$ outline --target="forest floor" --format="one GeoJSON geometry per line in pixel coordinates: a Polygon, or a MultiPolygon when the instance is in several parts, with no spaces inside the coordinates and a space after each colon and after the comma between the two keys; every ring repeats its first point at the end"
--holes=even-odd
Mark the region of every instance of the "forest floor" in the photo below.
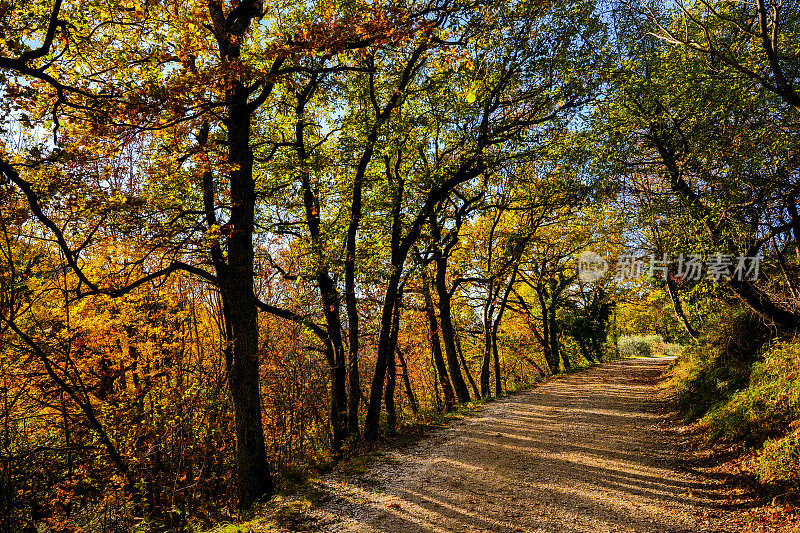
{"type": "Polygon", "coordinates": [[[408,446],[386,452],[362,474],[334,472],[318,482],[324,494],[314,512],[317,524],[329,532],[495,531],[528,532],[688,532],[758,531],[760,526],[731,519],[731,490],[723,488],[724,480],[701,476],[687,468],[678,451],[680,425],[669,412],[666,393],[659,387],[660,376],[671,358],[627,360],[600,365],[491,402],[408,446]]]}

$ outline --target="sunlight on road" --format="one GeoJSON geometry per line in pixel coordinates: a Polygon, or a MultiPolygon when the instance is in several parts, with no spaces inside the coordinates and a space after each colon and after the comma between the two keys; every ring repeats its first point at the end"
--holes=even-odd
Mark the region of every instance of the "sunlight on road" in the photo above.
{"type": "Polygon", "coordinates": [[[677,470],[669,433],[658,425],[663,419],[656,386],[658,376],[669,360],[662,358],[612,363],[547,383],[541,387],[488,404],[473,416],[457,422],[409,448],[390,453],[391,460],[358,479],[330,477],[322,483],[331,497],[322,510],[329,531],[467,531],[584,532],[714,531],[712,525],[701,523],[694,513],[713,504],[702,484],[677,470]]]}

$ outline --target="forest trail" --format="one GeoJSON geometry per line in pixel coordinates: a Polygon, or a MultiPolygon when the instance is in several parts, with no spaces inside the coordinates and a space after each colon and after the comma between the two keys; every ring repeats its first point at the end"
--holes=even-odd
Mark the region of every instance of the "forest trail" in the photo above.
{"type": "Polygon", "coordinates": [[[489,531],[560,532],[666,532],[725,531],[714,509],[714,495],[701,481],[680,470],[664,413],[664,400],[658,388],[659,376],[672,359],[666,358],[625,360],[601,365],[495,401],[404,449],[390,452],[364,476],[354,478],[333,473],[322,482],[328,495],[318,512],[327,532],[489,531]]]}

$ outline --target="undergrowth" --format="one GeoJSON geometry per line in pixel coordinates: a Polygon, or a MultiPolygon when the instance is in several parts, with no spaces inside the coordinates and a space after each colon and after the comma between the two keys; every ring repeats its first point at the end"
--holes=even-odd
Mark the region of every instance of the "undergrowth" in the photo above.
{"type": "Polygon", "coordinates": [[[685,349],[682,355],[670,369],[669,384],[674,392],[677,405],[687,422],[695,422],[703,431],[708,445],[721,444],[739,447],[740,451],[751,456],[745,467],[766,488],[782,489],[799,487],[798,478],[800,451],[800,381],[797,376],[800,365],[800,339],[778,339],[753,315],[743,312],[729,317],[712,328],[716,333],[685,349]]]}

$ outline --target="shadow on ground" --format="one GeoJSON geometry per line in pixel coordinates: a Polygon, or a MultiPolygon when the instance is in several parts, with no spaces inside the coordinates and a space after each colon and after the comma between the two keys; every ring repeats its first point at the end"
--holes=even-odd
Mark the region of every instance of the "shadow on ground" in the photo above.
{"type": "Polygon", "coordinates": [[[537,388],[498,400],[409,448],[391,453],[391,464],[378,465],[364,481],[332,476],[322,482],[330,497],[320,512],[330,531],[439,531],[655,532],[724,531],[716,522],[715,510],[720,504],[712,487],[678,468],[673,441],[664,426],[664,399],[658,394],[657,381],[669,358],[629,360],[606,364],[549,382],[537,388]]]}

